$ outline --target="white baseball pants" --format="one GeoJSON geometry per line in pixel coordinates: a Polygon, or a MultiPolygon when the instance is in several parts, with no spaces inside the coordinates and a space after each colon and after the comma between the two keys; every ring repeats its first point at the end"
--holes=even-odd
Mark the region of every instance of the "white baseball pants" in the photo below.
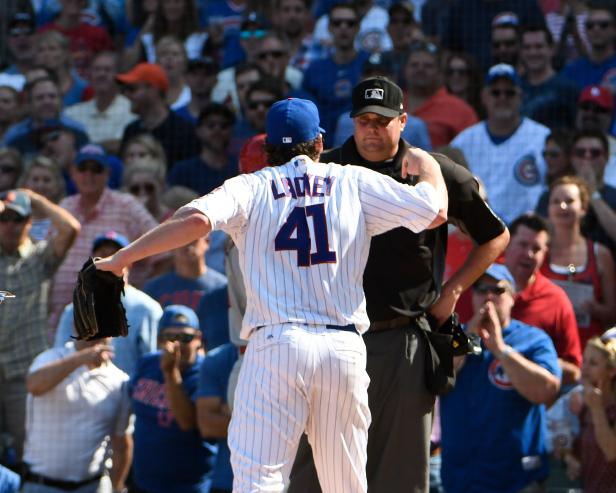
{"type": "Polygon", "coordinates": [[[316,468],[323,493],[365,493],[367,489],[365,466],[368,428],[371,420],[367,392],[369,378],[366,372],[366,350],[362,337],[355,332],[340,331],[320,326],[282,324],[264,327],[252,333],[240,372],[228,438],[234,476],[233,493],[282,492],[287,485],[301,435],[305,431],[312,446],[316,468]]]}

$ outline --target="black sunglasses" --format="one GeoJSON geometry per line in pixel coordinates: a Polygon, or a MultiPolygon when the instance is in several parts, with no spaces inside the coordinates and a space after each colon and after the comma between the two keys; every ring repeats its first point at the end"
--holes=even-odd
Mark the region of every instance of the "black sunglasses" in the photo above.
{"type": "Polygon", "coordinates": [[[348,27],[353,27],[357,26],[358,22],[357,20],[349,19],[330,19],[330,22],[333,27],[340,27],[344,25],[348,27]]]}
{"type": "Polygon", "coordinates": [[[586,103],[582,103],[578,106],[580,110],[585,111],[597,113],[601,114],[605,114],[610,113],[610,110],[589,102],[584,102],[586,103]]]}
{"type": "Polygon", "coordinates": [[[105,167],[99,163],[91,162],[85,162],[87,163],[78,164],[76,167],[77,171],[82,173],[89,172],[93,173],[98,175],[104,173],[105,167]]]}
{"type": "Polygon", "coordinates": [[[26,222],[29,218],[29,216],[22,216],[18,214],[14,213],[2,213],[4,214],[0,214],[0,223],[6,223],[11,222],[19,224],[20,223],[26,222]]]}
{"type": "Polygon", "coordinates": [[[155,189],[155,185],[151,183],[143,183],[141,184],[134,184],[129,187],[130,194],[137,195],[142,191],[143,191],[148,194],[152,194],[153,193],[155,189]]]}
{"type": "Polygon", "coordinates": [[[562,151],[556,150],[547,150],[547,149],[542,151],[542,154],[544,158],[550,158],[554,159],[560,157],[563,153],[562,151]]]}
{"type": "Polygon", "coordinates": [[[16,173],[17,169],[15,166],[9,165],[0,165],[0,174],[9,174],[16,173]]]}
{"type": "Polygon", "coordinates": [[[606,29],[611,25],[611,21],[585,21],[585,26],[587,30],[591,30],[595,28],[606,29]]]}
{"type": "Polygon", "coordinates": [[[575,157],[582,158],[586,157],[588,154],[592,158],[598,158],[604,154],[603,150],[598,148],[576,148],[571,152],[575,157]]]}
{"type": "Polygon", "coordinates": [[[446,72],[448,76],[460,75],[464,76],[469,74],[469,69],[457,68],[448,68],[446,72]]]}
{"type": "Polygon", "coordinates": [[[508,40],[492,41],[491,44],[493,48],[498,48],[503,47],[510,48],[516,45],[516,40],[514,39],[512,40],[508,40]]]}
{"type": "Polygon", "coordinates": [[[491,88],[490,93],[494,98],[499,98],[499,97],[504,95],[508,99],[512,98],[517,94],[515,90],[513,89],[499,90],[501,89],[492,89],[491,88]]]}
{"type": "Polygon", "coordinates": [[[254,110],[255,110],[261,107],[268,109],[274,104],[275,100],[268,100],[264,101],[249,101],[248,104],[249,109],[254,110]]]}
{"type": "Polygon", "coordinates": [[[281,50],[273,50],[269,51],[265,51],[258,54],[257,56],[259,60],[264,60],[271,57],[275,59],[279,59],[285,56],[285,52],[281,50]]]}
{"type": "Polygon", "coordinates": [[[197,335],[196,333],[189,334],[187,333],[173,333],[165,334],[164,332],[160,334],[161,340],[173,342],[177,341],[183,344],[187,344],[193,341],[197,335]]]}
{"type": "Polygon", "coordinates": [[[485,283],[477,283],[473,285],[473,289],[476,293],[484,295],[490,293],[496,295],[500,295],[504,294],[507,290],[507,288],[503,286],[494,285],[485,283]]]}
{"type": "Polygon", "coordinates": [[[204,124],[205,127],[210,130],[216,129],[220,129],[224,130],[230,128],[228,127],[232,127],[230,122],[218,122],[214,121],[216,122],[209,122],[204,124]]]}

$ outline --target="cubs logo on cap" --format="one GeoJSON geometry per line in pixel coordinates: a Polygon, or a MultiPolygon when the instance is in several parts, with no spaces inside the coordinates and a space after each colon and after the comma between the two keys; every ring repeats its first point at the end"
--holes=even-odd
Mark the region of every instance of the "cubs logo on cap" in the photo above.
{"type": "Polygon", "coordinates": [[[399,86],[386,77],[380,76],[365,79],[354,87],[352,98],[352,110],[350,116],[355,117],[365,113],[372,113],[391,118],[397,117],[403,113],[403,96],[402,91],[399,86]]]}

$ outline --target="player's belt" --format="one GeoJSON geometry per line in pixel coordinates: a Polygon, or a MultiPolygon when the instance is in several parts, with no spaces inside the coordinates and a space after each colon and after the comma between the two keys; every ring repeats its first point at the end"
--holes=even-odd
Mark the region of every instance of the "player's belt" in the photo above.
{"type": "Polygon", "coordinates": [[[371,323],[369,327],[369,332],[373,332],[382,331],[407,327],[411,324],[411,318],[407,316],[400,316],[402,317],[397,317],[390,320],[382,321],[376,321],[371,323]]]}
{"type": "MultiPolygon", "coordinates": [[[[327,329],[334,330],[346,331],[351,332],[358,333],[356,326],[354,324],[342,325],[326,324],[325,326],[327,329]]],[[[261,329],[266,326],[257,326],[254,331],[257,331],[261,329]]]]}
{"type": "Polygon", "coordinates": [[[25,478],[26,482],[39,484],[67,491],[71,491],[100,480],[103,475],[100,474],[82,481],[68,481],[51,478],[28,471],[25,478]]]}

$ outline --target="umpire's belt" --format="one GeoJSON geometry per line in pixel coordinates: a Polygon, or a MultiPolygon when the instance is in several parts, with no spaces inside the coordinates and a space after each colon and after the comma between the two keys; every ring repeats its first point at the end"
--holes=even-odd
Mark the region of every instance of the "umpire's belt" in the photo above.
{"type": "Polygon", "coordinates": [[[412,322],[413,318],[406,316],[400,316],[390,320],[382,321],[376,321],[371,323],[369,327],[369,332],[375,332],[401,328],[410,326],[412,322]]]}
{"type": "Polygon", "coordinates": [[[75,490],[81,487],[98,481],[101,479],[102,475],[100,474],[91,478],[81,481],[69,481],[54,479],[28,471],[25,478],[26,482],[45,485],[51,487],[63,490],[70,491],[75,490]]]}
{"type": "MultiPolygon", "coordinates": [[[[325,326],[327,329],[334,330],[346,331],[351,332],[358,333],[356,326],[353,324],[344,325],[340,325],[326,324],[325,326]]],[[[261,329],[266,326],[257,326],[254,331],[257,331],[261,329]]]]}

